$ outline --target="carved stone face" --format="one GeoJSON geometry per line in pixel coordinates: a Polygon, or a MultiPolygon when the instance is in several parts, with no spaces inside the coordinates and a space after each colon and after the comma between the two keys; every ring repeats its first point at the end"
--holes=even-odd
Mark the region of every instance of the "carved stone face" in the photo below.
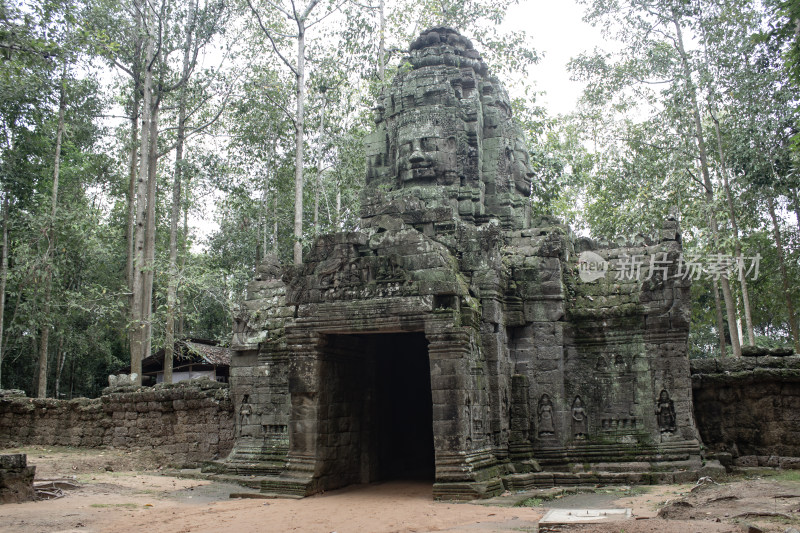
{"type": "Polygon", "coordinates": [[[397,177],[401,187],[411,184],[441,184],[448,183],[455,176],[457,168],[457,143],[455,131],[438,121],[424,109],[420,112],[411,114],[397,128],[397,177]]]}
{"type": "Polygon", "coordinates": [[[486,66],[468,40],[448,30],[439,28],[430,31],[411,47],[409,59],[412,69],[398,75],[384,91],[375,109],[376,130],[365,139],[367,162],[365,200],[362,204],[366,219],[371,218],[382,203],[395,201],[402,210],[421,205],[426,209],[452,208],[454,216],[476,224],[483,224],[493,220],[508,228],[526,228],[530,222],[530,207],[525,199],[530,195],[532,172],[523,132],[513,121],[509,98],[499,81],[490,77],[486,66]],[[404,202],[405,189],[414,201],[404,202]]]}
{"type": "Polygon", "coordinates": [[[517,149],[512,152],[511,171],[512,177],[516,190],[526,196],[530,194],[531,184],[533,173],[529,163],[529,156],[527,152],[517,149]]]}

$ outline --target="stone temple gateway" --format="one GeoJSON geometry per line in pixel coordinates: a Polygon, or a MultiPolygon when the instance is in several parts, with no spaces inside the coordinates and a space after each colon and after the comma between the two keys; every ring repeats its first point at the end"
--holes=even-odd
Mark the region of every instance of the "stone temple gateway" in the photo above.
{"type": "Polygon", "coordinates": [[[689,283],[675,274],[681,243],[676,220],[667,220],[658,236],[609,245],[573,236],[568,228],[551,219],[532,220],[528,199],[532,176],[522,132],[513,124],[509,97],[468,40],[449,28],[432,28],[411,44],[410,57],[377,103],[374,132],[366,138],[367,172],[359,231],[319,236],[301,267],[281,266],[273,255],[259,265],[234,331],[231,382],[236,408],[236,444],[224,465],[228,472],[263,476],[262,491],[298,497],[347,485],[397,477],[430,478],[436,498],[470,499],[539,486],[607,482],[642,483],[695,478],[700,467],[700,446],[692,412],[687,341],[689,322],[689,283]],[[635,255],[656,266],[647,276],[614,276],[614,272],[593,271],[595,281],[582,280],[579,261],[585,254],[618,265],[635,255]]]}

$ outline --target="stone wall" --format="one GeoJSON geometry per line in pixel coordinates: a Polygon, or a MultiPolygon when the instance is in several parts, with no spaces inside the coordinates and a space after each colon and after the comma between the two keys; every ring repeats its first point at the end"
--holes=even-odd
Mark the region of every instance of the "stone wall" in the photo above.
{"type": "Polygon", "coordinates": [[[204,379],[140,389],[129,387],[106,389],[100,398],[65,400],[21,398],[0,398],[0,447],[27,445],[90,447],[103,446],[134,450],[152,450],[174,465],[224,457],[233,445],[233,410],[227,385],[204,379]]]}
{"type": "MultiPolygon", "coordinates": [[[[224,457],[233,445],[234,421],[228,386],[206,380],[197,380],[169,386],[162,385],[137,391],[130,388],[109,390],[99,399],[42,400],[0,394],[0,447],[31,445],[90,447],[112,446],[119,449],[150,450],[165,454],[171,463],[184,463],[224,457]]],[[[791,466],[800,462],[800,355],[785,357],[754,357],[692,360],[691,365],[695,417],[697,426],[707,450],[718,455],[729,454],[734,463],[743,466],[791,466]]]]}
{"type": "Polygon", "coordinates": [[[800,379],[800,356],[773,357],[772,356],[692,360],[691,365],[695,418],[703,441],[708,450],[722,456],[729,454],[734,464],[741,466],[779,466],[800,465],[800,379]]]}

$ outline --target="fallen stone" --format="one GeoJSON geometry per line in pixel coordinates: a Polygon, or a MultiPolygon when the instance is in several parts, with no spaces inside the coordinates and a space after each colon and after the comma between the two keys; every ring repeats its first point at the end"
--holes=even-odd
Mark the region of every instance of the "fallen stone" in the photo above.
{"type": "Polygon", "coordinates": [[[27,466],[27,459],[25,454],[12,454],[10,455],[0,455],[0,504],[13,503],[20,503],[35,500],[35,495],[33,481],[35,474],[35,466],[27,466]]]}

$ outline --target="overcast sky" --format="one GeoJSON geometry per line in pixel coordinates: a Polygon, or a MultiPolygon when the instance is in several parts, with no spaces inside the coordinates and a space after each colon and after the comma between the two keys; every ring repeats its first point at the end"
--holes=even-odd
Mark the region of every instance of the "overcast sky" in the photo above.
{"type": "Polygon", "coordinates": [[[534,47],[543,57],[539,64],[531,68],[529,75],[535,82],[537,88],[548,93],[540,100],[553,114],[566,113],[573,110],[583,87],[581,83],[570,81],[566,65],[570,59],[585,51],[590,51],[596,46],[604,46],[600,30],[582,21],[585,6],[579,5],[573,0],[522,0],[521,5],[510,8],[505,23],[509,29],[526,30],[534,47]]]}

